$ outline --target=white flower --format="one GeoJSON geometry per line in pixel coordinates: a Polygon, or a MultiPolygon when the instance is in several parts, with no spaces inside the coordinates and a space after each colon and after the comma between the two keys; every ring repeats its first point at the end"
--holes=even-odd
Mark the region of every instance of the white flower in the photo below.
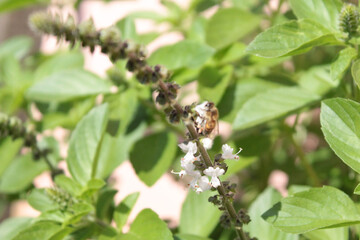
{"type": "Polygon", "coordinates": [[[222,147],[223,155],[222,153],[222,158],[225,159],[234,159],[238,160],[240,158],[236,155],[238,154],[242,151],[241,147],[240,150],[235,154],[233,154],[233,147],[232,149],[229,145],[225,144],[222,147]]]}
{"type": "Polygon", "coordinates": [[[213,144],[213,140],[209,138],[204,138],[203,140],[202,138],[202,143],[205,149],[211,149],[213,144]]]}
{"type": "Polygon", "coordinates": [[[186,175],[186,171],[184,170],[179,171],[181,172],[176,172],[172,170],[171,172],[172,174],[176,174],[179,175],[180,179],[181,178],[186,175]]]}
{"type": "Polygon", "coordinates": [[[195,157],[194,156],[191,152],[189,152],[184,156],[185,157],[181,159],[181,167],[187,171],[193,171],[195,169],[195,165],[192,163],[198,159],[195,157]]]}
{"type": "Polygon", "coordinates": [[[220,186],[220,179],[219,181],[218,176],[220,176],[224,174],[225,172],[225,170],[218,167],[217,167],[214,169],[213,167],[209,167],[203,171],[205,175],[210,176],[211,178],[211,184],[214,188],[218,188],[216,187],[220,186]]]}
{"type": "Polygon", "coordinates": [[[178,145],[181,149],[183,152],[187,153],[192,152],[190,153],[195,154],[197,151],[197,147],[196,143],[191,142],[187,142],[189,143],[187,144],[182,143],[178,145]]]}
{"type": "Polygon", "coordinates": [[[203,176],[198,180],[198,188],[196,190],[197,193],[200,193],[204,191],[209,190],[211,189],[211,185],[208,178],[209,177],[203,176]]]}
{"type": "Polygon", "coordinates": [[[200,117],[204,117],[206,113],[207,108],[205,107],[207,103],[208,105],[208,101],[207,101],[203,102],[204,103],[198,105],[194,108],[197,113],[198,113],[200,117]]]}

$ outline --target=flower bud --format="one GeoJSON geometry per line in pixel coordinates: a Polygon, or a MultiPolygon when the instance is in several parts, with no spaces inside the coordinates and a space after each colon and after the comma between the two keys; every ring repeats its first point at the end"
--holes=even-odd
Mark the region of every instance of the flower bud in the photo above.
{"type": "Polygon", "coordinates": [[[358,9],[355,5],[351,4],[345,4],[342,9],[340,14],[339,21],[339,27],[341,31],[348,34],[348,38],[350,38],[354,35],[356,35],[359,24],[359,14],[358,9]]]}
{"type": "Polygon", "coordinates": [[[101,30],[100,35],[100,39],[101,43],[106,44],[116,43],[120,41],[121,41],[121,33],[118,28],[114,26],[111,26],[107,28],[101,30]]]}
{"type": "Polygon", "coordinates": [[[169,121],[172,123],[176,124],[180,122],[180,118],[179,115],[178,115],[176,110],[172,110],[169,115],[169,121]]]}
{"type": "Polygon", "coordinates": [[[166,103],[166,98],[163,92],[160,91],[157,96],[155,101],[161,105],[165,105],[166,103]]]}
{"type": "Polygon", "coordinates": [[[29,19],[29,25],[31,29],[37,32],[42,32],[48,34],[53,34],[54,32],[53,26],[52,22],[53,22],[52,16],[48,13],[44,12],[39,12],[32,14],[29,19]]]}

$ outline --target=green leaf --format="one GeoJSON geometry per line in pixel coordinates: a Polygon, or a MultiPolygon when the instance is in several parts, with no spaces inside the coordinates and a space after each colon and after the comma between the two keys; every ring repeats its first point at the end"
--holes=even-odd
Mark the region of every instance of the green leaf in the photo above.
{"type": "Polygon", "coordinates": [[[36,69],[34,79],[35,77],[35,81],[38,81],[55,73],[55,72],[72,69],[78,69],[83,68],[84,62],[84,58],[80,51],[71,51],[69,52],[61,52],[56,54],[44,62],[36,69]]]}
{"type": "Polygon", "coordinates": [[[9,219],[5,219],[0,225],[0,239],[5,239],[3,240],[9,239],[7,240],[13,239],[13,237],[17,235],[19,232],[28,227],[31,223],[33,219],[31,218],[7,218],[9,219]]]}
{"type": "Polygon", "coordinates": [[[30,226],[22,231],[11,240],[25,240],[44,239],[48,239],[57,232],[61,229],[61,226],[53,222],[47,221],[42,221],[34,224],[30,226]]]}
{"type": "Polygon", "coordinates": [[[245,103],[237,114],[233,124],[234,129],[238,130],[248,128],[289,114],[296,110],[305,106],[319,99],[320,98],[316,95],[308,92],[300,88],[296,87],[282,87],[280,88],[272,89],[262,93],[258,94],[251,98],[245,103]]]}
{"type": "Polygon", "coordinates": [[[308,232],[303,235],[310,240],[325,240],[323,239],[330,240],[348,240],[349,238],[349,228],[347,227],[338,227],[340,228],[326,229],[316,230],[309,232],[308,232]]]}
{"type": "Polygon", "coordinates": [[[32,184],[33,179],[48,168],[44,161],[33,161],[31,154],[26,154],[28,155],[23,155],[16,158],[9,166],[2,175],[0,183],[0,192],[5,193],[14,193],[19,192],[25,189],[32,184]]]}
{"type": "Polygon", "coordinates": [[[247,49],[248,53],[263,57],[267,57],[272,58],[276,57],[297,55],[308,51],[316,46],[332,44],[340,44],[333,34],[327,29],[320,24],[307,19],[296,21],[290,21],[283,24],[273,26],[260,34],[251,42],[247,49]]]}
{"type": "Polygon", "coordinates": [[[357,55],[357,51],[353,48],[349,47],[340,51],[339,54],[338,58],[331,64],[330,75],[331,73],[331,79],[334,81],[339,82],[343,77],[352,62],[353,58],[354,60],[357,55]]]}
{"type": "Polygon", "coordinates": [[[165,222],[160,219],[157,214],[150,209],[145,209],[139,213],[136,218],[132,224],[130,229],[129,234],[124,235],[119,238],[121,240],[127,239],[128,240],[132,239],[133,240],[169,240],[173,240],[172,233],[168,228],[165,222]]]}
{"type": "Polygon", "coordinates": [[[54,180],[57,186],[58,186],[69,193],[73,196],[77,196],[80,194],[82,187],[80,184],[73,179],[68,177],[64,175],[57,175],[54,180]]]}
{"type": "Polygon", "coordinates": [[[180,220],[179,231],[180,234],[191,234],[199,236],[206,237],[211,233],[218,223],[221,213],[216,206],[208,202],[208,198],[215,194],[209,191],[197,194],[193,191],[189,191],[182,208],[180,220]]]}
{"type": "Polygon", "coordinates": [[[360,59],[357,59],[353,64],[351,70],[353,78],[356,83],[359,89],[360,87],[360,59]]]}
{"type": "Polygon", "coordinates": [[[240,42],[235,42],[235,43],[226,48],[223,49],[217,52],[214,57],[218,64],[225,64],[229,63],[234,62],[246,56],[246,54],[245,50],[247,46],[244,44],[240,42]]]}
{"type": "Polygon", "coordinates": [[[301,75],[300,79],[299,80],[299,85],[303,88],[309,91],[319,95],[323,95],[333,88],[337,87],[340,82],[340,79],[334,80],[331,78],[330,73],[330,66],[328,65],[324,65],[320,66],[316,66],[309,69],[301,75]]]}
{"type": "Polygon", "coordinates": [[[233,67],[228,65],[221,69],[219,69],[216,67],[208,66],[203,68],[198,77],[198,93],[202,99],[206,99],[215,103],[215,106],[219,102],[223,95],[231,79],[233,72],[233,67]]]}
{"type": "Polygon", "coordinates": [[[51,75],[34,84],[27,92],[26,97],[31,100],[43,102],[52,102],[54,101],[59,102],[72,100],[78,98],[95,95],[102,93],[110,93],[110,85],[105,81],[96,75],[87,71],[79,69],[69,69],[71,70],[58,71],[51,75]]]}
{"type": "Polygon", "coordinates": [[[11,163],[20,150],[21,147],[23,143],[24,142],[20,139],[18,139],[14,141],[10,138],[12,137],[8,137],[1,140],[0,141],[0,154],[1,158],[0,165],[0,176],[2,176],[2,175],[6,169],[11,163]]]}
{"type": "Polygon", "coordinates": [[[256,29],[260,22],[261,18],[247,11],[242,10],[237,8],[221,8],[211,17],[207,25],[206,34],[206,42],[211,46],[217,49],[223,48],[232,43],[245,36],[256,29]]]}
{"type": "MultiPolygon", "coordinates": [[[[2,43],[1,42],[0,49],[0,59],[10,56],[12,56],[16,59],[18,60],[22,58],[28,53],[31,48],[33,44],[33,40],[28,36],[18,36],[9,39],[2,43]]],[[[0,1],[0,13],[1,11],[1,5],[2,3],[0,1]]]]}
{"type": "Polygon", "coordinates": [[[114,213],[113,218],[117,226],[117,229],[121,232],[123,227],[126,223],[129,216],[139,196],[139,192],[136,192],[129,195],[118,204],[118,206],[116,206],[114,213]]]}
{"type": "Polygon", "coordinates": [[[177,143],[176,136],[170,133],[166,132],[160,132],[153,134],[149,135],[141,139],[134,144],[132,149],[130,153],[130,160],[134,168],[137,175],[146,185],[151,186],[167,171],[171,164],[175,156],[176,152],[177,143]]]}
{"type": "Polygon", "coordinates": [[[358,184],[354,190],[354,194],[360,195],[360,184],[358,184]]]}
{"type": "Polygon", "coordinates": [[[136,41],[138,36],[137,36],[135,23],[133,19],[129,17],[126,17],[122,19],[115,24],[117,28],[121,31],[121,37],[124,39],[130,39],[136,41]]]}
{"type": "Polygon", "coordinates": [[[197,236],[196,235],[186,234],[177,234],[174,236],[174,240],[211,240],[210,238],[197,236]]]}
{"type": "Polygon", "coordinates": [[[70,140],[69,144],[68,157],[66,160],[71,174],[75,180],[79,182],[81,185],[85,185],[87,181],[93,178],[96,174],[99,156],[98,155],[99,147],[103,138],[104,133],[107,122],[108,107],[106,103],[91,110],[78,124],[72,134],[70,140]]]}
{"type": "Polygon", "coordinates": [[[329,99],[322,102],[321,109],[320,120],[323,133],[324,133],[325,139],[337,156],[356,172],[360,173],[360,104],[351,100],[337,98],[329,99]]]}
{"type": "Polygon", "coordinates": [[[108,222],[111,222],[114,209],[114,197],[117,192],[117,190],[112,189],[108,188],[104,188],[106,189],[103,189],[99,192],[98,197],[96,204],[96,214],[97,218],[104,220],[108,222]]]}
{"type": "Polygon", "coordinates": [[[292,196],[283,199],[269,210],[263,214],[263,218],[277,228],[285,232],[294,233],[302,233],[318,229],[327,228],[333,228],[351,225],[360,223],[360,214],[357,208],[350,198],[343,192],[335,188],[327,186],[320,188],[313,188],[307,191],[297,193],[292,196]]]}
{"type": "Polygon", "coordinates": [[[170,70],[172,70],[184,67],[193,68],[199,67],[205,63],[214,53],[214,49],[204,44],[195,41],[189,40],[183,40],[173,45],[165,46],[158,49],[149,57],[148,61],[150,65],[154,65],[159,64],[164,66],[170,70]]]}
{"type": "Polygon", "coordinates": [[[94,211],[94,207],[91,205],[87,203],[83,203],[79,202],[80,203],[76,203],[69,208],[69,212],[71,212],[72,213],[70,217],[66,219],[67,220],[63,222],[63,226],[74,224],[80,221],[82,217],[88,214],[89,213],[94,211]]]}
{"type": "Polygon", "coordinates": [[[146,124],[142,124],[133,131],[127,134],[120,134],[119,136],[113,137],[109,134],[105,133],[101,147],[100,152],[97,168],[96,175],[97,178],[104,178],[108,177],[110,173],[124,161],[129,159],[129,153],[131,148],[134,143],[142,137],[144,132],[146,128],[146,124]]]}
{"type": "Polygon", "coordinates": [[[29,204],[35,209],[41,212],[44,212],[57,209],[60,207],[50,199],[46,191],[46,189],[33,189],[27,199],[29,204]]]}
{"type": "Polygon", "coordinates": [[[250,206],[249,211],[249,215],[252,221],[248,225],[244,225],[245,230],[250,232],[250,236],[258,239],[265,240],[295,240],[299,239],[299,235],[289,234],[281,231],[275,228],[271,225],[267,223],[264,219],[261,218],[261,214],[263,213],[271,207],[276,203],[282,199],[281,194],[275,190],[271,188],[267,188],[262,192],[250,206]],[[261,229],[261,231],[258,230],[261,229]]]}
{"type": "Polygon", "coordinates": [[[342,1],[338,0],[289,0],[291,8],[297,17],[299,19],[308,18],[317,22],[332,30],[336,30],[338,25],[339,14],[343,5],[342,1]]]}
{"type": "Polygon", "coordinates": [[[257,94],[264,92],[271,89],[280,87],[282,85],[267,81],[263,80],[259,78],[244,78],[235,85],[229,86],[220,102],[218,106],[221,121],[224,120],[229,122],[233,122],[235,118],[237,113],[246,102],[248,100],[257,94]]]}

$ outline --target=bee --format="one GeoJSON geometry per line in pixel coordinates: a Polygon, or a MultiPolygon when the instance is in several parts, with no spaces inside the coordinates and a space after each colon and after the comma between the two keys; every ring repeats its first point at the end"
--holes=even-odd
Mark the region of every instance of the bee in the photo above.
{"type": "Polygon", "coordinates": [[[196,114],[197,112],[197,117],[195,121],[195,125],[198,133],[201,135],[208,137],[212,139],[218,134],[219,130],[219,123],[218,125],[219,114],[218,110],[213,102],[205,102],[201,104],[196,106],[195,108],[196,114]]]}

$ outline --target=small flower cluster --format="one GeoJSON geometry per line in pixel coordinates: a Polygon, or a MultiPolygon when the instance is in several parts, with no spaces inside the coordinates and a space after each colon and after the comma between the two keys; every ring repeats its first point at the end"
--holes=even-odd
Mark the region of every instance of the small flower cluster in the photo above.
{"type": "MultiPolygon", "coordinates": [[[[181,177],[187,175],[193,178],[192,179],[189,185],[192,189],[198,193],[215,188],[219,187],[221,185],[220,181],[218,177],[222,175],[226,172],[226,167],[225,169],[220,165],[211,166],[206,168],[200,160],[201,156],[196,156],[197,151],[198,151],[196,143],[190,141],[186,144],[184,143],[178,144],[182,151],[186,153],[184,157],[181,160],[181,165],[182,169],[180,172],[176,172],[172,171],[173,174],[177,174],[181,177]],[[208,178],[211,177],[211,180],[208,178]]],[[[221,154],[221,159],[238,159],[240,158],[236,155],[240,152],[233,154],[233,149],[226,144],[222,146],[223,154],[221,154]]],[[[211,139],[207,139],[206,141],[211,141],[211,139]]]]}
{"type": "Polygon", "coordinates": [[[21,120],[19,118],[15,117],[10,117],[5,114],[1,113],[0,114],[0,138],[4,138],[9,136],[14,140],[20,138],[24,139],[24,146],[31,148],[34,160],[38,160],[42,157],[46,155],[50,152],[50,149],[41,149],[38,147],[35,133],[29,128],[25,127],[21,120]]]}

